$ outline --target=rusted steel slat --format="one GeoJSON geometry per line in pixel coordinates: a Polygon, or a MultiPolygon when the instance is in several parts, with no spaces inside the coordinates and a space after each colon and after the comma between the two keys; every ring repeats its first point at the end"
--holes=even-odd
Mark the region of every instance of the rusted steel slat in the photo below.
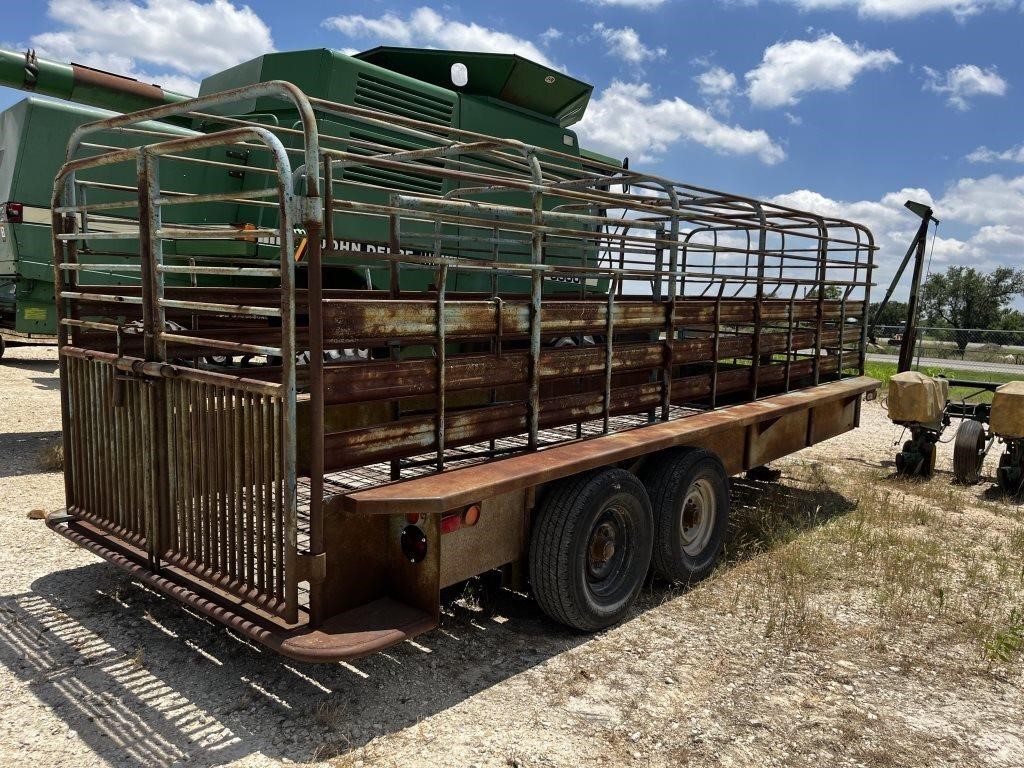
{"type": "MultiPolygon", "coordinates": [[[[406,417],[398,421],[331,433],[325,437],[328,471],[434,450],[435,444],[433,417],[406,417]]],[[[507,403],[464,410],[449,414],[445,442],[451,447],[523,433],[527,427],[527,411],[524,403],[507,403]]],[[[588,392],[542,400],[539,419],[543,429],[601,417],[604,401],[603,387],[599,386],[588,392]]],[[[640,413],[661,403],[661,383],[650,383],[619,388],[613,391],[611,414],[640,413]]],[[[673,384],[673,405],[704,399],[710,394],[711,375],[679,377],[673,384]]],[[[748,366],[719,373],[719,394],[736,393],[750,386],[751,370],[748,366]]],[[[784,381],[784,364],[763,366],[762,380],[765,385],[772,386],[784,381]]],[[[806,360],[792,366],[798,377],[812,373],[812,361],[806,360]]],[[[830,372],[838,370],[836,357],[822,362],[822,371],[830,372]]]]}
{"type": "MultiPolygon", "coordinates": [[[[363,345],[395,339],[408,343],[419,341],[429,342],[436,338],[437,319],[437,301],[421,299],[374,300],[358,299],[327,299],[323,302],[324,346],[363,345]]],[[[569,335],[605,332],[607,304],[604,296],[586,301],[545,301],[540,331],[545,335],[569,335]]],[[[450,300],[445,305],[446,336],[451,339],[491,336],[494,331],[494,306],[492,301],[468,301],[450,300]]],[[[614,303],[615,326],[620,332],[631,330],[659,330],[665,327],[666,302],[621,300],[614,303]]],[[[502,301],[500,334],[507,338],[526,338],[530,332],[530,303],[523,301],[502,301]]],[[[676,327],[691,325],[713,325],[715,310],[713,301],[691,301],[679,300],[672,320],[676,327]]],[[[748,324],[754,321],[750,299],[723,300],[721,322],[727,324],[748,324]]],[[[786,320],[789,315],[789,302],[764,301],[763,320],[786,320]]],[[[816,319],[817,301],[806,300],[796,305],[797,319],[816,319]]],[[[838,302],[826,309],[825,316],[839,318],[841,311],[838,302]]]]}
{"type": "MultiPolygon", "coordinates": [[[[327,404],[352,403],[436,393],[436,360],[430,358],[396,361],[349,362],[325,368],[325,391],[327,404]]],[[[524,384],[528,382],[529,358],[525,350],[499,354],[466,355],[448,358],[445,368],[447,391],[454,391],[524,384]]],[[[604,374],[606,349],[597,346],[589,348],[548,348],[541,353],[540,370],[543,381],[604,374]]],[[[663,363],[663,343],[652,342],[647,344],[625,344],[613,348],[611,354],[612,371],[617,372],[657,369],[663,363]]],[[[714,337],[684,339],[674,343],[673,365],[714,361],[714,337]]],[[[748,334],[721,337],[719,358],[748,357],[753,351],[752,337],[748,334]]],[[[761,352],[772,353],[786,351],[788,339],[785,334],[765,334],[762,338],[761,352]]],[[[813,343],[813,332],[795,332],[792,343],[796,349],[813,343]]]]}

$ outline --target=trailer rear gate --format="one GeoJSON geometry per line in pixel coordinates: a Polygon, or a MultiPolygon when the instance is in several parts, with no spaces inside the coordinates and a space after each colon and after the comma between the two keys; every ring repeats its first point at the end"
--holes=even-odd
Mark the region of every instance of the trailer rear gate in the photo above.
{"type": "Polygon", "coordinates": [[[582,167],[576,156],[307,97],[290,84],[275,81],[103,121],[77,133],[55,187],[54,212],[67,506],[49,525],[154,586],[289,656],[324,661],[370,653],[437,625],[441,588],[494,568],[524,564],[541,605],[551,616],[584,630],[613,623],[628,607],[650,563],[669,578],[704,576],[719,549],[727,511],[725,478],[856,427],[861,396],[878,385],[862,376],[873,245],[869,231],[858,225],[607,166],[582,167]],[[279,100],[304,118],[294,130],[230,120],[228,130],[185,139],[132,128],[142,120],[219,111],[254,97],[279,100]],[[181,194],[177,181],[208,166],[211,149],[248,153],[246,191],[181,194]],[[84,284],[77,257],[88,249],[91,274],[110,240],[137,241],[139,257],[111,256],[110,271],[138,273],[139,287],[84,284]],[[415,149],[320,132],[326,117],[373,131],[407,134],[415,149]],[[439,178],[446,194],[408,193],[366,178],[439,178]],[[136,167],[139,183],[112,188],[89,181],[96,168],[136,167]],[[261,241],[260,258],[233,258],[203,243],[261,241]],[[223,213],[164,222],[161,211],[211,205],[223,213]],[[202,287],[197,278],[215,274],[249,281],[248,289],[202,287]],[[103,140],[108,131],[137,136],[138,148],[121,149],[103,140]],[[164,286],[164,275],[191,276],[197,287],[164,286]],[[102,211],[104,230],[89,224],[102,211]]]}

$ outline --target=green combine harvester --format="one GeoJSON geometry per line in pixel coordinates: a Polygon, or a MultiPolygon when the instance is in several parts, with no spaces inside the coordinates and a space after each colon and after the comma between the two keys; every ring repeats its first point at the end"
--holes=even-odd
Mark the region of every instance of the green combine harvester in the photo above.
{"type": "MultiPolygon", "coordinates": [[[[267,54],[204,79],[200,96],[271,80],[291,81],[310,96],[462,130],[513,139],[579,157],[580,169],[589,161],[617,165],[613,159],[581,149],[571,126],[583,116],[593,86],[514,55],[391,48],[376,48],[353,57],[325,49],[267,54]],[[470,69],[474,77],[461,86],[455,84],[470,69]]],[[[35,94],[0,113],[0,356],[5,344],[51,343],[56,333],[49,207],[53,180],[64,160],[68,140],[78,126],[127,112],[184,101],[188,97],[128,78],[78,65],[41,60],[33,53],[0,52],[0,84],[35,94]]],[[[240,117],[284,129],[296,124],[300,116],[277,100],[256,98],[232,107],[233,115],[165,119],[151,129],[186,135],[222,130],[240,117]]],[[[392,192],[445,195],[457,188],[459,182],[413,173],[366,167],[350,171],[351,179],[365,184],[361,202],[384,202],[392,192]]],[[[232,167],[225,169],[214,164],[182,182],[181,190],[194,193],[243,192],[258,187],[265,175],[238,171],[236,166],[261,162],[234,152],[211,150],[206,160],[232,167]]],[[[350,138],[353,147],[391,145],[398,151],[416,148],[407,134],[334,120],[322,119],[321,131],[350,138]]],[[[325,287],[375,287],[392,279],[386,268],[339,268],[325,272],[325,287]]],[[[361,220],[356,231],[347,230],[346,247],[371,252],[384,247],[389,237],[385,226],[368,226],[361,220]]],[[[219,244],[224,253],[264,257],[277,243],[255,239],[219,244]]],[[[111,187],[91,189],[90,202],[112,197],[112,190],[136,183],[120,168],[101,179],[111,187]]],[[[240,206],[235,221],[241,229],[274,227],[274,211],[259,215],[240,206]]],[[[137,285],[138,276],[82,272],[82,279],[137,285]]],[[[402,276],[402,289],[416,290],[427,287],[413,270],[402,276]]],[[[486,276],[480,276],[473,287],[464,275],[457,290],[486,289],[486,276]]],[[[213,202],[206,211],[213,220],[224,221],[223,211],[213,202]]],[[[214,286],[239,283],[221,274],[210,281],[214,286]]],[[[190,223],[204,223],[203,211],[189,210],[190,223]]],[[[176,243],[180,258],[188,260],[188,248],[176,243]]],[[[110,263],[110,248],[93,260],[110,263]]],[[[511,193],[498,202],[514,204],[518,195],[511,193]]],[[[344,227],[345,217],[337,216],[337,230],[344,227]]],[[[80,256],[86,263],[92,258],[86,249],[80,256]]],[[[104,137],[114,145],[121,144],[116,137],[104,137]]],[[[305,280],[301,268],[296,280],[305,280]]]]}

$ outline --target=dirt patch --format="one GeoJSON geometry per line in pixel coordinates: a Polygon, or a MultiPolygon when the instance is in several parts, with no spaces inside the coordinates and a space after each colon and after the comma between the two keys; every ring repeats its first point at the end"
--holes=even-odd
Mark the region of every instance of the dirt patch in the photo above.
{"type": "Polygon", "coordinates": [[[907,484],[892,477],[891,461],[899,435],[878,405],[865,406],[863,429],[783,461],[779,483],[736,482],[734,512],[725,559],[713,578],[688,590],[651,583],[627,623],[592,637],[570,633],[546,620],[525,595],[472,593],[450,606],[439,631],[354,664],[315,666],[287,662],[157,595],[27,517],[28,510],[57,508],[63,493],[60,473],[39,471],[39,451],[59,438],[58,396],[52,352],[10,350],[0,370],[0,756],[5,766],[276,765],[307,762],[339,766],[824,765],[1021,766],[1024,747],[1021,642],[1024,637],[1024,513],[990,492],[990,483],[962,489],[950,485],[950,445],[940,446],[938,476],[926,484],[907,484]]]}

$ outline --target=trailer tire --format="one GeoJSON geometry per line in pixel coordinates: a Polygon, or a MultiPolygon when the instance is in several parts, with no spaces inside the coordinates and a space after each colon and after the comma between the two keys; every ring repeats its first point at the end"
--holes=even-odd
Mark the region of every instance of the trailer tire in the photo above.
{"type": "Polygon", "coordinates": [[[721,551],[728,522],[729,509],[728,476],[719,457],[711,451],[694,448],[680,448],[663,452],[648,463],[641,475],[652,501],[655,537],[652,560],[656,573],[671,581],[688,585],[701,581],[710,574],[721,551]]]}
{"type": "Polygon", "coordinates": [[[622,469],[606,468],[567,478],[556,483],[547,491],[537,510],[530,543],[529,570],[534,596],[543,611],[554,620],[580,631],[595,631],[617,623],[625,614],[643,585],[650,563],[652,543],[652,512],[646,490],[634,475],[622,469]]]}
{"type": "Polygon", "coordinates": [[[958,483],[966,485],[973,485],[979,482],[981,469],[984,458],[985,444],[985,431],[983,426],[978,422],[971,419],[966,419],[961,421],[955,437],[953,453],[953,470],[954,480],[958,483]]]}

